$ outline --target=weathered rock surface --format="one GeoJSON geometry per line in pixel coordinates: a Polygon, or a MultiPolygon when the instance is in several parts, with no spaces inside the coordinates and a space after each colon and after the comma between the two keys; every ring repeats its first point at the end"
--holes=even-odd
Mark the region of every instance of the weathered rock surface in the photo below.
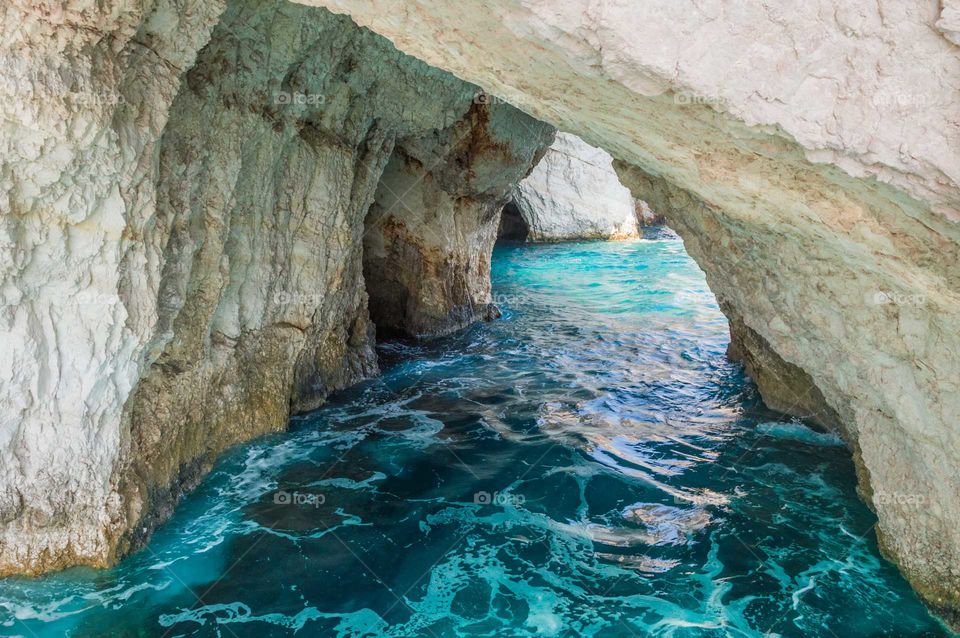
{"type": "Polygon", "coordinates": [[[607,153],[568,133],[558,133],[556,140],[528,177],[516,187],[512,201],[527,226],[527,241],[549,241],[579,239],[625,239],[638,237],[638,226],[634,200],[629,190],[621,184],[612,164],[614,159],[607,153]]]}
{"type": "MultiPolygon", "coordinates": [[[[400,179],[405,168],[391,158],[395,143],[454,127],[473,107],[473,87],[403,57],[374,37],[290,4],[237,3],[192,70],[223,6],[216,2],[137,1],[49,3],[15,0],[4,4],[0,44],[0,331],[0,572],[45,570],[78,563],[102,565],[139,540],[130,530],[138,519],[148,528],[229,442],[281,426],[287,409],[311,407],[329,390],[370,371],[369,331],[361,283],[364,203],[374,199],[383,165],[400,179]]],[[[310,0],[350,14],[419,58],[475,83],[614,155],[629,187],[680,232],[732,322],[732,354],[743,359],[772,405],[840,427],[856,454],[863,496],[877,510],[880,542],[928,603],[958,624],[960,605],[960,293],[960,70],[956,2],[916,3],[911,1],[770,3],[487,0],[467,5],[433,0],[310,0]]],[[[423,304],[436,327],[483,302],[470,291],[449,306],[423,304]]],[[[405,306],[399,325],[416,333],[405,306]]],[[[473,257],[452,268],[469,274],[473,257]]]]}
{"type": "Polygon", "coordinates": [[[956,44],[956,2],[917,3],[906,0],[842,3],[820,0],[789,6],[763,0],[735,3],[662,0],[653,2],[488,0],[468,6],[432,0],[308,0],[348,14],[426,62],[451,71],[622,160],[621,172],[636,196],[649,202],[683,238],[731,320],[735,353],[750,365],[764,395],[781,409],[831,422],[833,414],[856,454],[863,497],[877,510],[880,544],[929,604],[960,625],[960,398],[960,56],[956,44]]]}
{"type": "Polygon", "coordinates": [[[960,2],[957,0],[942,0],[939,20],[936,22],[936,26],[943,34],[946,38],[955,44],[960,45],[960,2]]]}
{"type": "Polygon", "coordinates": [[[396,148],[425,164],[415,177],[447,194],[417,199],[417,219],[396,216],[417,238],[461,229],[454,243],[430,246],[436,281],[454,280],[443,264],[462,274],[457,290],[437,293],[434,306],[409,310],[404,325],[439,331],[472,317],[463,307],[489,298],[489,228],[500,198],[527,172],[554,132],[509,106],[476,104],[477,88],[397,52],[386,40],[320,8],[249,0],[214,6],[157,3],[147,12],[134,3],[50,13],[30,2],[8,6],[3,25],[26,25],[2,40],[4,132],[2,233],[3,320],[0,408],[0,573],[45,571],[75,564],[105,565],[142,542],[226,446],[285,426],[289,412],[314,408],[331,392],[377,370],[363,272],[364,219],[382,184],[396,183],[398,169],[387,169],[396,148]]]}
{"type": "Polygon", "coordinates": [[[648,203],[641,199],[635,199],[635,213],[638,225],[641,227],[648,226],[657,226],[665,224],[665,219],[664,215],[653,210],[648,203]]]}
{"type": "Polygon", "coordinates": [[[363,245],[364,273],[370,298],[370,313],[378,329],[418,336],[445,334],[462,328],[479,319],[487,319],[497,312],[491,302],[490,261],[501,211],[514,188],[540,158],[552,140],[555,130],[504,104],[490,103],[480,94],[465,117],[446,130],[421,137],[399,140],[381,179],[367,219],[363,245]]]}
{"type": "Polygon", "coordinates": [[[0,572],[45,570],[78,563],[103,564],[111,544],[126,523],[111,475],[119,460],[122,410],[145,367],[144,353],[156,323],[163,237],[152,232],[156,197],[156,167],[160,136],[182,76],[208,38],[222,7],[218,2],[181,4],[174,0],[58,3],[11,0],[0,9],[0,357],[0,572]]]}

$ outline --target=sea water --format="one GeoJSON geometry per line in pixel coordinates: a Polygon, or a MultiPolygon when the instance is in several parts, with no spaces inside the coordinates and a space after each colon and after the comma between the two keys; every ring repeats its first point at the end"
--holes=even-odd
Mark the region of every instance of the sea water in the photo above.
{"type": "Polygon", "coordinates": [[[232,449],[144,548],[109,570],[74,569],[37,579],[13,578],[0,581],[0,634],[33,636],[623,636],[945,636],[894,567],[878,554],[873,514],[857,499],[851,455],[838,438],[767,411],[740,366],[726,361],[727,325],[700,272],[676,237],[664,231],[640,241],[498,246],[493,259],[494,294],[504,317],[446,339],[381,344],[382,375],[336,396],[317,412],[294,418],[290,430],[232,449]]]}

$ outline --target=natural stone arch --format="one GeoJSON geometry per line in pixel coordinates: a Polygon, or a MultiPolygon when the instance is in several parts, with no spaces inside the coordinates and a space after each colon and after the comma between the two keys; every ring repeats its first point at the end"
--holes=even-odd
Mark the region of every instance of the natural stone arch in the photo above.
{"type": "Polygon", "coordinates": [[[520,210],[515,202],[512,200],[505,204],[501,212],[500,220],[497,234],[498,240],[502,240],[510,242],[523,242],[527,240],[530,233],[530,229],[520,210]]]}
{"type": "MultiPolygon", "coordinates": [[[[838,5],[824,0],[795,5],[789,15],[759,0],[747,4],[568,2],[489,0],[470,12],[461,3],[397,0],[312,0],[343,12],[392,39],[400,49],[498,94],[537,118],[569,130],[621,160],[637,194],[665,214],[707,274],[749,364],[780,363],[790,374],[754,375],[773,404],[772,384],[791,379],[823,396],[797,410],[836,416],[858,458],[863,496],[878,512],[880,542],[929,604],[950,616],[960,609],[960,478],[958,353],[960,349],[960,230],[960,133],[957,115],[956,5],[902,1],[838,5]],[[934,72],[916,74],[918,60],[934,72]]],[[[35,2],[13,0],[1,49],[4,89],[22,92],[0,99],[11,147],[4,155],[2,203],[5,260],[0,416],[4,434],[0,513],[0,571],[44,570],[77,563],[101,565],[115,559],[128,524],[149,515],[138,501],[119,499],[113,469],[124,469],[125,410],[137,384],[166,348],[162,307],[188,288],[173,286],[160,298],[168,232],[156,215],[159,144],[182,78],[209,37],[223,5],[125,0],[48,12],[35,2]],[[63,302],[90,291],[110,304],[76,307],[63,302]],[[25,104],[21,87],[31,87],[33,99],[25,104]]],[[[361,113],[332,102],[359,137],[330,135],[329,123],[296,117],[278,123],[300,154],[284,166],[304,168],[322,148],[357,160],[341,164],[350,202],[376,185],[370,174],[392,139],[361,113]]],[[[231,299],[252,295],[250,304],[227,303],[211,315],[211,298],[191,298],[194,314],[228,330],[265,312],[284,334],[303,330],[311,313],[287,308],[278,312],[248,285],[227,287],[231,299]]],[[[309,405],[313,396],[363,370],[339,368],[310,348],[279,376],[295,400],[309,405]]],[[[237,85],[213,95],[208,83],[234,59],[247,71],[267,63],[265,56],[215,59],[194,77],[192,87],[215,110],[238,105],[237,85]]],[[[445,126],[468,110],[471,87],[460,86],[461,109],[438,103],[432,86],[401,82],[394,88],[429,107],[445,126]]],[[[367,332],[359,314],[333,340],[362,353],[367,332]]],[[[363,215],[337,227],[336,237],[356,248],[363,215]]],[[[177,348],[223,347],[197,332],[177,348]]],[[[266,427],[281,426],[287,406],[272,401],[266,427]]],[[[208,199],[227,208],[232,189],[212,190],[208,199]]],[[[154,476],[178,478],[184,468],[166,462],[154,476]]],[[[286,55],[293,46],[280,27],[273,42],[286,55]]],[[[265,117],[276,111],[263,93],[255,110],[265,117]]],[[[222,176],[183,172],[207,186],[222,176]]],[[[161,446],[163,432],[146,428],[150,445],[161,446]]],[[[148,418],[175,418],[161,405],[148,418]]],[[[353,259],[346,278],[356,282],[358,254],[353,259]]],[[[313,345],[324,339],[313,333],[295,337],[313,345]]],[[[190,153],[166,158],[192,167],[190,153]]],[[[241,263],[262,246],[240,252],[241,263]]]]}
{"type": "Polygon", "coordinates": [[[783,409],[838,423],[855,454],[862,495],[877,513],[880,543],[928,604],[956,622],[960,606],[960,477],[960,442],[955,422],[960,412],[960,268],[960,126],[956,110],[960,71],[952,9],[900,0],[883,4],[853,3],[840,8],[826,0],[797,5],[788,15],[761,1],[731,5],[688,2],[623,3],[574,1],[561,4],[531,0],[492,0],[476,11],[436,0],[304,0],[343,12],[392,40],[402,50],[475,83],[537,117],[609,151],[634,175],[634,195],[649,202],[680,233],[731,321],[735,341],[746,361],[778,363],[781,374],[754,372],[763,393],[783,409]],[[810,391],[790,403],[770,384],[786,378],[810,391]],[[935,71],[919,77],[912,69],[922,59],[935,71]]]}
{"type": "Polygon", "coordinates": [[[379,334],[397,333],[419,337],[447,334],[498,314],[492,303],[490,281],[491,255],[504,205],[515,185],[540,160],[556,131],[507,105],[475,100],[461,120],[441,131],[433,130],[412,138],[399,140],[382,174],[366,219],[363,240],[365,286],[370,298],[369,311],[379,334]]]}
{"type": "MultiPolygon", "coordinates": [[[[0,573],[38,573],[80,564],[105,567],[143,543],[228,446],[286,426],[290,413],[316,408],[332,392],[377,372],[364,276],[364,240],[396,248],[404,236],[413,240],[382,265],[408,285],[405,298],[415,301],[392,328],[416,334],[449,332],[491,312],[489,264],[499,208],[553,139],[554,129],[503,103],[490,104],[477,87],[400,53],[386,40],[329,11],[281,1],[236,0],[191,17],[162,2],[127,12],[99,4],[53,18],[29,1],[10,8],[11,24],[31,25],[0,50],[12,82],[37,82],[38,103],[26,105],[34,119],[11,112],[13,151],[2,157],[10,209],[0,210],[3,231],[16,240],[0,272],[15,302],[3,307],[4,370],[0,387],[0,573]],[[385,201],[399,180],[424,195],[417,214],[385,201]],[[91,94],[75,101],[68,80],[91,94]],[[63,68],[48,72],[46,59],[58,60],[63,68]],[[405,157],[407,172],[390,159],[405,157]]],[[[393,282],[384,278],[370,281],[376,296],[393,282]]],[[[21,95],[1,102],[15,111],[21,95]]]]}

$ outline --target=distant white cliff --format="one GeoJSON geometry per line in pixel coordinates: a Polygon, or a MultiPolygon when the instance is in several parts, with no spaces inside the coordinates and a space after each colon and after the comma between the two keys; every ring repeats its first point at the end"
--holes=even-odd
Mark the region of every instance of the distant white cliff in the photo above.
{"type": "Polygon", "coordinates": [[[626,239],[638,237],[638,224],[634,200],[629,190],[622,185],[612,165],[614,159],[602,149],[591,146],[576,136],[568,133],[559,133],[554,143],[526,179],[519,184],[515,191],[513,201],[515,208],[506,208],[504,225],[509,227],[511,214],[519,214],[526,226],[526,240],[531,241],[549,241],[586,238],[605,239],[626,239]]]}

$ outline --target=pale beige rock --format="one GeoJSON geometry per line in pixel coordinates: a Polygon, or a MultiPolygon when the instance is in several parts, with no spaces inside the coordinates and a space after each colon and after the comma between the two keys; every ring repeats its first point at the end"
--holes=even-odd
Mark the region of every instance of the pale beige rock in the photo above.
{"type": "MultiPolygon", "coordinates": [[[[252,6],[253,23],[229,22],[249,56],[211,55],[194,70],[178,123],[161,153],[159,142],[184,73],[207,40],[222,6],[212,1],[6,2],[0,28],[0,453],[0,571],[44,570],[77,563],[101,564],[142,539],[130,533],[130,521],[156,522],[224,444],[282,425],[286,399],[298,407],[314,406],[325,390],[363,374],[369,341],[359,280],[360,211],[400,129],[446,129],[473,105],[472,87],[408,61],[417,79],[398,73],[399,56],[387,47],[372,53],[385,67],[342,84],[316,59],[298,59],[297,39],[325,34],[318,47],[328,55],[346,55],[343,26],[326,32],[285,3],[252,6]],[[260,395],[244,371],[272,365],[260,395]],[[224,402],[192,412],[204,389],[224,402]],[[213,416],[210,429],[190,430],[189,423],[213,416]],[[319,356],[321,342],[336,345],[329,360],[319,356]],[[309,96],[319,83],[324,108],[309,96]],[[303,228],[280,227],[302,215],[303,228]],[[303,63],[284,85],[292,61],[303,63]],[[263,56],[264,39],[279,53],[263,56]],[[161,454],[168,432],[175,443],[161,454]],[[317,171],[330,179],[311,185],[317,171]]],[[[960,231],[960,74],[956,1],[804,2],[478,0],[469,4],[427,0],[311,0],[351,14],[419,58],[475,83],[619,158],[629,184],[680,232],[731,319],[736,344],[770,401],[782,409],[836,416],[857,456],[863,494],[878,512],[880,541],[929,604],[949,615],[960,609],[960,373],[960,231]],[[783,397],[783,385],[821,394],[823,405],[783,397]]]]}
{"type": "Polygon", "coordinates": [[[518,183],[545,154],[556,130],[505,104],[489,103],[481,93],[463,119],[445,130],[420,137],[399,140],[382,177],[367,218],[363,244],[365,280],[370,297],[370,313],[380,333],[397,332],[419,337],[444,334],[463,328],[479,319],[489,319],[499,314],[492,302],[490,276],[492,252],[502,209],[518,183]]]}
{"type": "Polygon", "coordinates": [[[626,239],[639,237],[638,219],[632,194],[620,181],[612,166],[613,158],[603,150],[589,145],[579,138],[568,133],[560,133],[543,158],[516,188],[512,201],[526,225],[528,241],[554,241],[576,239],[626,239]]]}
{"type": "Polygon", "coordinates": [[[942,6],[939,19],[936,23],[936,27],[943,33],[946,38],[955,44],[960,45],[960,2],[957,0],[941,0],[942,6]]]}
{"type": "Polygon", "coordinates": [[[184,4],[175,0],[60,3],[10,0],[0,11],[0,280],[0,571],[44,570],[79,563],[103,565],[125,517],[110,476],[118,461],[123,407],[144,369],[143,354],[155,327],[163,245],[159,235],[145,236],[153,221],[157,146],[182,74],[207,40],[223,4],[214,2],[184,4]]]}
{"type": "Polygon", "coordinates": [[[960,57],[955,42],[956,4],[904,0],[784,3],[762,0],[742,2],[657,0],[650,2],[515,0],[485,0],[467,5],[436,0],[308,0],[352,15],[357,22],[387,36],[402,50],[479,85],[536,116],[609,151],[630,167],[635,195],[649,202],[682,236],[737,330],[736,343],[756,349],[752,361],[784,364],[790,373],[759,375],[763,393],[782,409],[808,413],[805,396],[790,405],[769,385],[772,378],[815,389],[823,396],[822,414],[836,414],[857,456],[863,494],[877,511],[880,542],[927,602],[956,622],[960,621],[960,392],[960,57]]]}

